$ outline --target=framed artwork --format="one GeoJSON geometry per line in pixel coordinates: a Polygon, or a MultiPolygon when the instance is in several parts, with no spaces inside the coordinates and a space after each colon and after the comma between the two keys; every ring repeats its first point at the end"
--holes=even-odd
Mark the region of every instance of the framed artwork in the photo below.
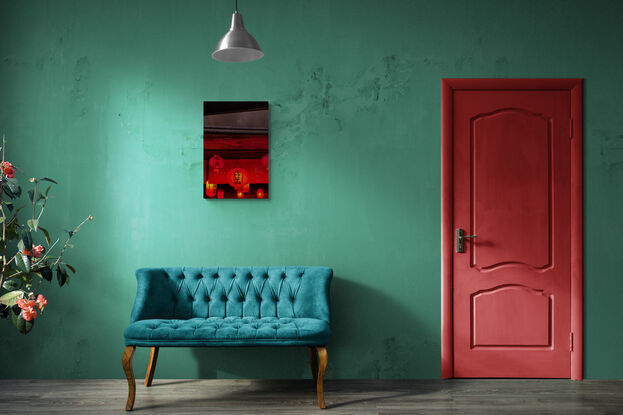
{"type": "Polygon", "coordinates": [[[263,101],[236,102],[232,101],[205,101],[204,106],[204,173],[203,194],[205,199],[267,199],[269,195],[269,165],[268,142],[268,102],[263,101]]]}

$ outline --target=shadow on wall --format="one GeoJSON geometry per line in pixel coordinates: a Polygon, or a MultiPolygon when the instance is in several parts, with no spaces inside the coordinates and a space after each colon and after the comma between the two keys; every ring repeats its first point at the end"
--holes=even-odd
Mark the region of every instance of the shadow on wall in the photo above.
{"type": "MultiPolygon", "coordinates": [[[[438,333],[432,333],[412,316],[412,312],[381,291],[336,275],[333,280],[331,290],[332,320],[332,338],[328,346],[329,358],[327,378],[345,379],[352,378],[438,378],[440,373],[438,333]]],[[[192,353],[198,364],[198,378],[252,378],[275,379],[311,378],[306,347],[260,347],[246,348],[193,348],[192,353]]]]}
{"type": "MultiPolygon", "coordinates": [[[[333,351],[333,372],[328,374],[338,378],[438,378],[440,374],[440,347],[439,334],[430,332],[430,328],[414,317],[414,311],[407,308],[385,292],[356,282],[351,279],[335,277],[332,289],[332,327],[334,332],[330,346],[333,351]]],[[[393,292],[399,290],[397,281],[393,281],[388,291],[393,292]]],[[[384,285],[383,281],[379,280],[379,285],[384,285]]]]}

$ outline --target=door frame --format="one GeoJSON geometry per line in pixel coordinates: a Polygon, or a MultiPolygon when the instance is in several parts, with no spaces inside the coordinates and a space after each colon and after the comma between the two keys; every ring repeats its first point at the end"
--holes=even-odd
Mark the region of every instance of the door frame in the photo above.
{"type": "Polygon", "coordinates": [[[565,90],[571,93],[571,150],[570,154],[571,182],[571,310],[571,380],[583,380],[583,79],[450,79],[446,78],[441,80],[442,105],[441,122],[441,281],[442,306],[441,313],[441,379],[453,378],[454,372],[453,333],[453,262],[454,239],[453,202],[453,102],[454,90],[565,90]]]}

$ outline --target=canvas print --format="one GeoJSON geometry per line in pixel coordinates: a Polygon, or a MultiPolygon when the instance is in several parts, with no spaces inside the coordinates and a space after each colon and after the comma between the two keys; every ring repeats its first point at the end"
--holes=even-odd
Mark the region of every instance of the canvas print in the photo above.
{"type": "Polygon", "coordinates": [[[267,199],[269,195],[268,171],[269,167],[268,142],[268,101],[239,102],[219,101],[217,102],[205,101],[204,106],[204,198],[211,199],[267,199]]]}

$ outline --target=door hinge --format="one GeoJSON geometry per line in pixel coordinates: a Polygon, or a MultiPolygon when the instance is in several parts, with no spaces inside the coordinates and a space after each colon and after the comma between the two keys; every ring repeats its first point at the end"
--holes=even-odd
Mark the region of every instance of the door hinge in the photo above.
{"type": "Polygon", "coordinates": [[[573,137],[573,120],[571,117],[570,122],[569,130],[570,138],[571,140],[573,137]]]}
{"type": "Polygon", "coordinates": [[[573,351],[573,332],[571,332],[570,335],[570,351],[573,351]]]}

